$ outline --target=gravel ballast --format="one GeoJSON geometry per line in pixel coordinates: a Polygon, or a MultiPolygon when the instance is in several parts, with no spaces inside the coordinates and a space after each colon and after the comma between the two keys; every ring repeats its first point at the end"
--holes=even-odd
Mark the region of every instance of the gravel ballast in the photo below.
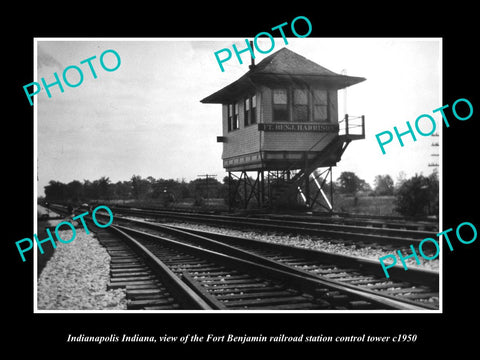
{"type": "MultiPolygon", "coordinates": [[[[323,251],[336,254],[367,258],[378,261],[380,257],[388,255],[396,252],[389,250],[385,250],[374,247],[364,246],[348,245],[344,244],[340,241],[332,241],[306,235],[277,235],[269,233],[261,233],[249,230],[243,231],[211,226],[202,224],[180,223],[169,222],[168,225],[180,226],[192,229],[215,232],[228,235],[287,245],[323,251]]],[[[437,271],[439,270],[439,263],[438,258],[434,260],[428,261],[419,256],[421,264],[417,265],[416,261],[412,258],[406,260],[406,263],[409,268],[422,268],[437,271]]],[[[411,253],[402,252],[405,256],[411,253]]],[[[400,259],[397,263],[401,265],[400,259]]],[[[384,263],[389,264],[388,260],[384,263]]],[[[379,261],[379,268],[381,266],[379,261]]]]}
{"type": "MultiPolygon", "coordinates": [[[[104,247],[100,245],[97,238],[91,232],[87,235],[83,228],[76,228],[76,238],[71,242],[66,244],[57,242],[57,248],[38,278],[37,297],[37,310],[121,310],[126,309],[125,289],[106,290],[109,279],[109,269],[110,257],[104,247]]],[[[69,229],[65,231],[59,231],[59,236],[63,239],[71,239],[72,233],[69,229]]]]}

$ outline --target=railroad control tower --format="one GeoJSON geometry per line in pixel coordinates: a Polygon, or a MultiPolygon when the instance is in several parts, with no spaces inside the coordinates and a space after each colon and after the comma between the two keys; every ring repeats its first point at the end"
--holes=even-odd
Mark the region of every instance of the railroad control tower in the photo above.
{"type": "Polygon", "coordinates": [[[332,192],[328,197],[324,190],[328,177],[332,178],[331,170],[337,163],[351,141],[365,138],[364,116],[352,117],[346,116],[338,121],[337,90],[362,82],[364,78],[337,74],[286,48],[282,48],[264,59],[256,65],[252,64],[249,71],[237,80],[205,98],[200,102],[222,104],[222,114],[223,134],[216,139],[223,144],[223,165],[229,175],[229,208],[280,207],[313,209],[319,206],[332,211],[332,192]]]}

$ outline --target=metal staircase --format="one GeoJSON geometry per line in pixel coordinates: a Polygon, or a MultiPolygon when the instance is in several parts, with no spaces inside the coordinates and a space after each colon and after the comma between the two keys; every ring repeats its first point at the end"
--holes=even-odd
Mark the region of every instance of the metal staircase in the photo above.
{"type": "Polygon", "coordinates": [[[329,211],[333,211],[333,195],[331,187],[329,197],[324,190],[329,176],[332,183],[332,166],[334,166],[340,161],[343,154],[351,141],[365,138],[364,123],[364,116],[349,118],[347,114],[339,123],[344,125],[344,131],[341,130],[338,136],[328,145],[313,159],[308,159],[308,152],[305,153],[302,167],[298,163],[292,164],[291,168],[299,168],[291,178],[292,171],[288,170],[283,173],[281,177],[277,177],[277,182],[271,187],[270,196],[270,205],[276,207],[291,206],[299,200],[309,209],[319,206],[329,211]],[[360,124],[351,120],[361,119],[360,124]]]}

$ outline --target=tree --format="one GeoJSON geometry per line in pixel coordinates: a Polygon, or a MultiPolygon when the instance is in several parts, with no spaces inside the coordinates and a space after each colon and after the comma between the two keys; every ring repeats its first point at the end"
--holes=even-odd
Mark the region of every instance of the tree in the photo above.
{"type": "Polygon", "coordinates": [[[395,201],[396,211],[403,215],[408,216],[438,215],[438,188],[438,178],[435,173],[427,177],[415,174],[415,176],[403,182],[403,184],[398,188],[395,201]]]}
{"type": "Polygon", "coordinates": [[[77,180],[73,180],[73,181],[67,184],[66,187],[66,196],[72,200],[73,202],[77,202],[84,197],[83,190],[83,186],[81,182],[77,180]]]}
{"type": "Polygon", "coordinates": [[[135,199],[141,199],[145,198],[150,188],[150,183],[147,179],[142,179],[141,176],[137,175],[133,175],[131,179],[132,187],[132,193],[135,199]]]}
{"type": "Polygon", "coordinates": [[[369,184],[364,180],[359,178],[355,173],[351,172],[342,172],[340,176],[337,180],[338,185],[338,189],[340,193],[349,194],[355,194],[356,192],[361,190],[368,191],[370,188],[369,184]]]}
{"type": "MultiPolygon", "coordinates": [[[[192,180],[189,184],[189,189],[190,193],[194,195],[196,199],[197,198],[216,198],[222,196],[222,185],[217,179],[209,177],[208,179],[204,178],[199,178],[192,180]]],[[[228,183],[228,177],[227,179],[227,185],[228,183]]]]}
{"type": "Polygon", "coordinates": [[[388,175],[377,175],[374,180],[374,187],[375,185],[374,191],[376,195],[393,195],[394,191],[394,182],[390,175],[386,174],[388,175]]]}
{"type": "Polygon", "coordinates": [[[110,199],[111,194],[110,181],[109,177],[104,176],[99,179],[94,181],[93,184],[97,189],[98,193],[98,197],[102,199],[110,199]]]}
{"type": "Polygon", "coordinates": [[[435,168],[435,170],[427,179],[429,198],[428,205],[427,203],[428,210],[428,214],[434,215],[438,215],[439,213],[439,186],[438,173],[435,168]]]}
{"type": "Polygon", "coordinates": [[[98,189],[96,185],[89,180],[84,180],[83,187],[83,189],[84,197],[89,200],[94,199],[98,199],[98,189]]]}
{"type": "Polygon", "coordinates": [[[397,177],[395,184],[395,191],[397,191],[403,184],[407,179],[407,176],[405,172],[404,171],[400,171],[397,177]]]}
{"type": "Polygon", "coordinates": [[[67,186],[63,183],[58,181],[50,180],[48,186],[47,184],[44,188],[46,200],[49,202],[56,201],[63,201],[66,199],[67,191],[67,186]]]}
{"type": "Polygon", "coordinates": [[[162,197],[164,192],[166,191],[166,187],[165,180],[161,179],[156,180],[152,177],[150,176],[146,178],[148,180],[151,191],[148,196],[152,198],[153,199],[158,199],[162,197]]]}
{"type": "Polygon", "coordinates": [[[118,199],[122,199],[124,200],[130,198],[132,194],[132,186],[130,181],[118,181],[117,183],[113,184],[113,196],[118,199]]]}
{"type": "Polygon", "coordinates": [[[188,183],[184,180],[186,179],[182,179],[182,180],[179,184],[179,197],[180,199],[184,199],[192,196],[188,187],[188,183]]]}

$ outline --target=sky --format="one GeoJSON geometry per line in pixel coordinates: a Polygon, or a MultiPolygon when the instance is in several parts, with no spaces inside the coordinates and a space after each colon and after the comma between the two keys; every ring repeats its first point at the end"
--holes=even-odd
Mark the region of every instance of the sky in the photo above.
{"type": "MultiPolygon", "coordinates": [[[[245,48],[244,38],[166,39],[99,39],[37,38],[35,82],[44,77],[47,84],[54,82],[54,71],[61,78],[65,67],[76,65],[83,71],[83,82],[77,87],[64,86],[63,94],[57,86],[50,87],[51,99],[43,89],[34,99],[38,196],[44,195],[44,187],[51,179],[67,183],[74,180],[96,180],[105,175],[113,182],[128,180],[133,176],[192,180],[203,174],[215,174],[220,182],[226,174],[222,166],[222,144],[215,141],[222,131],[221,104],[200,104],[202,99],[236,80],[249,70],[248,52],[243,54],[243,65],[234,58],[224,63],[225,71],[221,71],[213,52],[236,45],[240,49],[245,48]],[[117,70],[109,72],[101,68],[99,56],[108,49],[116,50],[122,61],[117,70]],[[97,76],[95,80],[88,66],[80,61],[96,56],[91,62],[97,76]]],[[[403,137],[405,144],[402,148],[396,139],[385,147],[387,153],[383,156],[374,134],[398,127],[400,132],[407,130],[406,121],[410,122],[413,128],[418,115],[429,114],[440,124],[442,115],[432,112],[441,106],[442,39],[434,38],[287,38],[288,45],[280,38],[275,38],[275,47],[269,55],[256,52],[256,62],[285,47],[334,72],[363,77],[367,80],[339,92],[339,117],[343,118],[345,109],[349,116],[365,115],[366,139],[352,142],[333,171],[334,180],[344,171],[352,171],[372,185],[375,176],[389,174],[395,180],[401,172],[410,177],[416,174],[429,175],[434,169],[427,164],[441,160],[430,155],[439,152],[439,147],[432,147],[433,142],[441,142],[441,126],[437,126],[440,137],[416,135],[415,143],[409,134],[403,137]]],[[[114,55],[108,52],[104,58],[106,66],[112,68],[117,64],[114,55]]],[[[68,70],[68,80],[72,83],[80,82],[76,70],[68,70]]],[[[432,128],[427,122],[420,122],[420,127],[425,133],[432,128]]],[[[260,49],[269,49],[270,42],[260,44],[260,49]]]]}

